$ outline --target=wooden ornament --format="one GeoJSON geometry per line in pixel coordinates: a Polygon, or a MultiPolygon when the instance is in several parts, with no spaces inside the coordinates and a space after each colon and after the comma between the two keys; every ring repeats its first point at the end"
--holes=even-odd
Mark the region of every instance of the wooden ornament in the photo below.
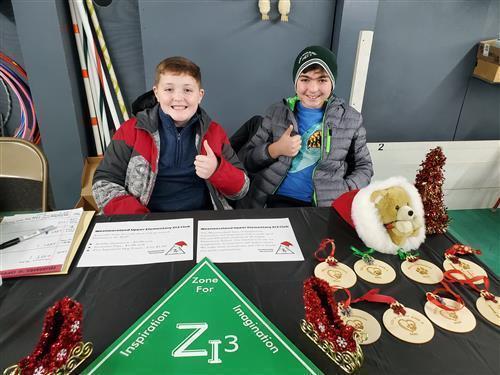
{"type": "Polygon", "coordinates": [[[490,322],[500,327],[500,297],[496,296],[492,299],[485,299],[484,295],[481,295],[476,302],[476,306],[481,315],[490,322]]]}
{"type": "Polygon", "coordinates": [[[404,274],[409,278],[417,282],[425,284],[436,284],[440,282],[443,278],[443,273],[437,266],[430,262],[421,259],[417,259],[419,260],[413,261],[406,260],[401,263],[401,269],[404,274]]]}
{"type": "Polygon", "coordinates": [[[315,268],[314,272],[315,276],[328,282],[330,286],[345,288],[349,288],[356,284],[357,279],[356,275],[352,269],[343,263],[337,262],[334,266],[330,266],[327,262],[320,262],[315,268]]]}
{"type": "Polygon", "coordinates": [[[472,331],[476,325],[476,319],[470,310],[466,306],[461,306],[458,302],[448,298],[442,298],[443,303],[448,307],[456,309],[456,311],[448,311],[428,301],[424,306],[424,310],[429,319],[438,326],[446,330],[458,333],[464,333],[472,331]]]}
{"type": "Polygon", "coordinates": [[[409,343],[420,344],[428,342],[434,337],[434,327],[427,317],[415,310],[405,307],[404,306],[405,314],[395,313],[391,307],[383,314],[383,322],[388,331],[393,335],[399,339],[409,343]]]}
{"type": "Polygon", "coordinates": [[[345,323],[349,325],[354,327],[357,333],[357,340],[360,345],[367,345],[376,342],[380,338],[381,334],[381,327],[378,321],[370,314],[362,310],[357,309],[353,308],[349,308],[346,313],[342,313],[341,317],[345,323]]]}
{"type": "MultiPolygon", "coordinates": [[[[454,270],[458,270],[462,272],[467,278],[473,278],[479,276],[483,276],[487,277],[487,274],[485,270],[474,262],[461,258],[457,257],[458,261],[454,262],[449,259],[445,259],[443,263],[443,267],[445,271],[454,270]]],[[[457,279],[461,280],[465,279],[459,274],[456,275],[457,279]]],[[[478,280],[473,283],[476,284],[482,284],[483,282],[482,280],[478,280]]]]}
{"type": "Polygon", "coordinates": [[[363,279],[369,282],[376,284],[387,284],[392,282],[396,277],[396,273],[394,269],[388,264],[382,261],[372,258],[369,263],[363,259],[358,260],[354,265],[354,269],[357,275],[363,279]]]}

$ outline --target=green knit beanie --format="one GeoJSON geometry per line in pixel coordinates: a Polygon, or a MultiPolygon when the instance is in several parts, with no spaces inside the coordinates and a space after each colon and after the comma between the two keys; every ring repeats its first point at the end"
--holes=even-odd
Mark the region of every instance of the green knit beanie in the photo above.
{"type": "Polygon", "coordinates": [[[328,49],[320,46],[309,46],[301,51],[295,60],[293,71],[294,86],[296,86],[299,75],[308,67],[314,64],[320,65],[327,73],[332,81],[332,85],[335,85],[335,82],[337,74],[337,63],[335,54],[328,49]]]}

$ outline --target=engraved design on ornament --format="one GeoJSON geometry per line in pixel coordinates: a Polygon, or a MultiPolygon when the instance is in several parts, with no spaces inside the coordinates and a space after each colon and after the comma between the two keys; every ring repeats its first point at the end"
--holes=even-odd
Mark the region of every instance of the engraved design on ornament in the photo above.
{"type": "Polygon", "coordinates": [[[367,267],[366,271],[375,276],[380,276],[382,275],[382,271],[379,267],[375,267],[375,266],[373,267],[367,267]]]}
{"type": "Polygon", "coordinates": [[[411,335],[415,334],[417,327],[416,323],[413,320],[409,319],[401,319],[399,320],[398,321],[398,325],[402,328],[410,332],[411,335]]]}
{"type": "Polygon", "coordinates": [[[453,311],[448,311],[441,309],[439,312],[441,316],[442,316],[445,318],[453,321],[457,321],[458,319],[458,315],[453,311]]]}
{"type": "Polygon", "coordinates": [[[418,266],[416,269],[417,272],[424,276],[428,275],[429,273],[426,267],[422,266],[418,266]]]}
{"type": "Polygon", "coordinates": [[[341,274],[343,273],[338,270],[327,270],[327,275],[331,277],[336,280],[340,280],[341,279],[343,275],[341,274]]]}

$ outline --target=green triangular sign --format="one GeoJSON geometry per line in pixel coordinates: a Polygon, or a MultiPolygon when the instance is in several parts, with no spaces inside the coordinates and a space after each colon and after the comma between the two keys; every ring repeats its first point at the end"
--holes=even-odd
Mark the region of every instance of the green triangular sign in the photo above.
{"type": "Polygon", "coordinates": [[[239,291],[215,265],[205,258],[186,275],[85,370],[84,374],[232,374],[240,373],[257,374],[321,374],[320,370],[308,359],[239,291]]]}

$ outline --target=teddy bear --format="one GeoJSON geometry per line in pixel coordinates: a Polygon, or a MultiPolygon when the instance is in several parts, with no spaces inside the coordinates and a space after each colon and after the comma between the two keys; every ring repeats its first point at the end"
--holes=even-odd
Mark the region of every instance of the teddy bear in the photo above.
{"type": "Polygon", "coordinates": [[[385,180],[373,182],[364,188],[344,193],[332,203],[332,207],[339,213],[341,217],[353,227],[366,246],[380,252],[388,254],[397,254],[398,250],[408,251],[418,249],[425,239],[425,231],[424,210],[421,198],[416,188],[403,177],[392,177],[385,180]]]}
{"type": "Polygon", "coordinates": [[[410,203],[411,199],[406,190],[400,186],[392,186],[388,188],[374,191],[369,198],[375,205],[378,211],[381,220],[391,239],[396,245],[400,246],[405,242],[408,237],[417,236],[421,227],[423,226],[423,219],[417,215],[410,203]]]}

